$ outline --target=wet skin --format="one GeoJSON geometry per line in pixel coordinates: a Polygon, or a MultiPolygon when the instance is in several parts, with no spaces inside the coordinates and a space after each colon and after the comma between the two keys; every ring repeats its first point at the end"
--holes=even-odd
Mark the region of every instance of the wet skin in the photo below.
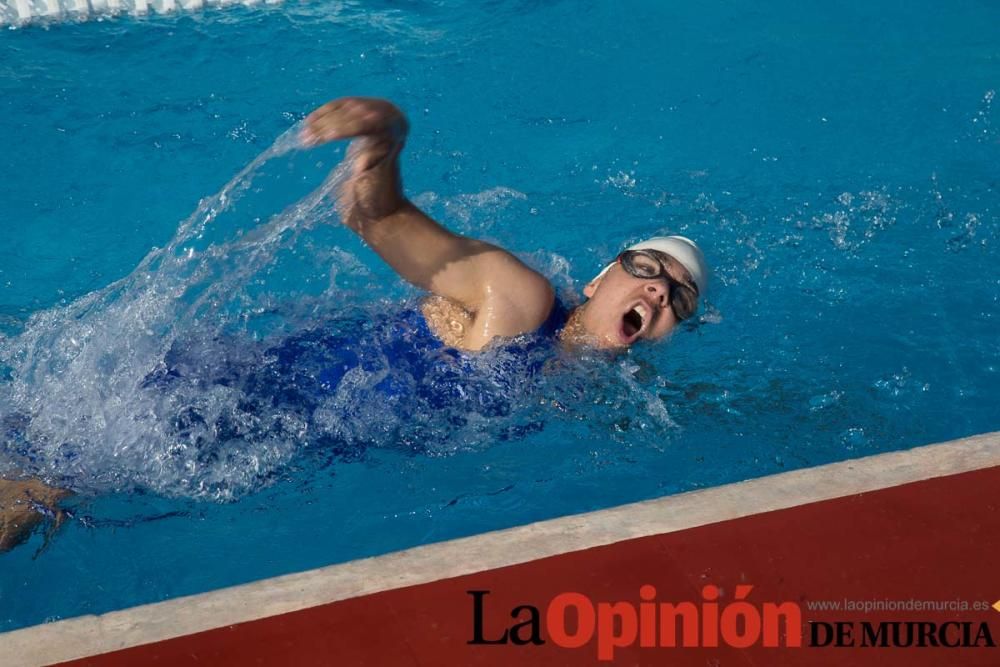
{"type": "MultiPolygon", "coordinates": [[[[361,139],[350,146],[351,174],[338,197],[342,222],[357,233],[404,279],[436,296],[435,304],[422,310],[431,329],[447,344],[467,350],[480,350],[497,337],[509,337],[533,331],[546,319],[553,305],[554,290],[545,277],[524,264],[503,248],[452,233],[414,206],[403,194],[399,160],[410,125],[398,107],[385,100],[354,97],[330,101],[307,116],[300,139],[307,148],[338,139],[361,139]]],[[[641,340],[659,340],[678,323],[669,306],[670,288],[666,280],[637,278],[616,266],[583,289],[588,301],[574,312],[560,338],[568,345],[590,345],[603,348],[623,348],[641,340]]]]}
{"type": "Polygon", "coordinates": [[[69,496],[69,492],[51,487],[38,480],[33,479],[16,481],[12,480],[0,479],[0,552],[6,551],[23,542],[29,537],[31,532],[45,517],[46,513],[40,510],[46,510],[56,515],[57,524],[61,519],[61,513],[57,508],[57,503],[62,499],[69,496]]]}

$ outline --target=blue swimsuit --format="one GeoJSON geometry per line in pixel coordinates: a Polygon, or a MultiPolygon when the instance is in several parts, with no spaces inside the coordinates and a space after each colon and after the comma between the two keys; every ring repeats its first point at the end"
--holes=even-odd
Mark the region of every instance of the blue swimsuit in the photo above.
{"type": "Polygon", "coordinates": [[[343,333],[322,327],[292,336],[269,348],[265,357],[274,362],[267,383],[275,403],[307,405],[335,393],[350,371],[358,369],[370,375],[388,371],[373,387],[383,398],[415,399],[431,408],[440,408],[455,402],[469,404],[468,408],[485,415],[504,414],[509,393],[538,372],[555,350],[557,336],[567,321],[568,310],[557,298],[548,317],[536,331],[513,338],[487,352],[471,353],[448,347],[433,334],[421,312],[415,309],[407,309],[381,322],[368,325],[367,331],[343,333]]]}
{"type": "MultiPolygon", "coordinates": [[[[286,337],[259,342],[247,336],[191,331],[187,338],[175,340],[157,369],[145,375],[139,390],[153,394],[157,421],[180,447],[159,452],[167,467],[174,460],[214,473],[225,472],[229,461],[243,461],[245,453],[296,443],[332,459],[352,460],[364,455],[372,445],[415,454],[464,446],[485,434],[492,441],[518,438],[544,427],[545,420],[535,396],[546,380],[541,368],[557,353],[557,335],[566,322],[568,310],[557,301],[546,321],[535,332],[496,343],[483,352],[471,353],[447,347],[431,332],[420,311],[410,308],[393,314],[345,308],[336,318],[286,337]]],[[[0,420],[0,453],[9,453],[27,469],[36,462],[35,445],[26,438],[31,417],[14,414],[0,420]]],[[[67,461],[74,457],[75,443],[66,443],[57,454],[67,461]]],[[[76,486],[78,473],[69,471],[62,484],[76,486]]],[[[226,488],[229,481],[211,481],[226,488]]]]}

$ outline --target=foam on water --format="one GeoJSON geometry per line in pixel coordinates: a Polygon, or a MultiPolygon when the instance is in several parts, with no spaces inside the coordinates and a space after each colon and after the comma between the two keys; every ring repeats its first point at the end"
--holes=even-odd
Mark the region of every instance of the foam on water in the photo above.
{"type": "MultiPolygon", "coordinates": [[[[152,250],[128,276],[70,304],[36,313],[19,334],[0,338],[0,361],[10,379],[0,387],[0,415],[4,428],[0,448],[0,469],[19,470],[78,488],[120,488],[138,484],[172,492],[227,494],[232,491],[216,487],[245,488],[289,456],[294,443],[282,437],[264,438],[253,447],[228,446],[216,453],[221,462],[206,466],[195,465],[199,454],[171,436],[168,416],[196,403],[215,416],[227,411],[237,399],[233,391],[215,385],[197,397],[178,392],[163,395],[139,390],[144,379],[161,367],[168,351],[182,339],[208,341],[228,329],[245,324],[252,313],[261,311],[248,290],[254,277],[275,260],[279,251],[331,215],[329,197],[344,173],[337,169],[322,187],[273,219],[227,242],[204,244],[211,224],[245,194],[263,163],[296,149],[297,139],[294,127],[243,169],[214,196],[204,199],[164,248],[152,250]]],[[[279,414],[264,419],[281,420],[279,414]]]]}

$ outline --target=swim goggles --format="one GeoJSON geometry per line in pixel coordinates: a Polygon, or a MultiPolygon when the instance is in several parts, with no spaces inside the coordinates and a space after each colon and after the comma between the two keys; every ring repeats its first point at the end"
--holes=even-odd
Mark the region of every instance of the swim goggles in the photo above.
{"type": "Polygon", "coordinates": [[[679,262],[669,255],[660,251],[649,249],[624,250],[616,259],[625,271],[634,277],[642,279],[665,279],[669,288],[668,302],[678,320],[684,320],[689,318],[697,311],[698,289],[689,273],[679,262]]]}

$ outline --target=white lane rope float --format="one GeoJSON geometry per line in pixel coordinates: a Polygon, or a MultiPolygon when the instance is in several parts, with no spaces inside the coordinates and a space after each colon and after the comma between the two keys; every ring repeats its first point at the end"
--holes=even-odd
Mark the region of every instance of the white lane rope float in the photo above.
{"type": "Polygon", "coordinates": [[[163,14],[201,10],[210,7],[256,6],[262,4],[279,4],[283,0],[0,0],[0,26],[14,27],[38,20],[84,20],[88,18],[102,16],[113,16],[122,14],[141,15],[152,13],[163,14]]]}

